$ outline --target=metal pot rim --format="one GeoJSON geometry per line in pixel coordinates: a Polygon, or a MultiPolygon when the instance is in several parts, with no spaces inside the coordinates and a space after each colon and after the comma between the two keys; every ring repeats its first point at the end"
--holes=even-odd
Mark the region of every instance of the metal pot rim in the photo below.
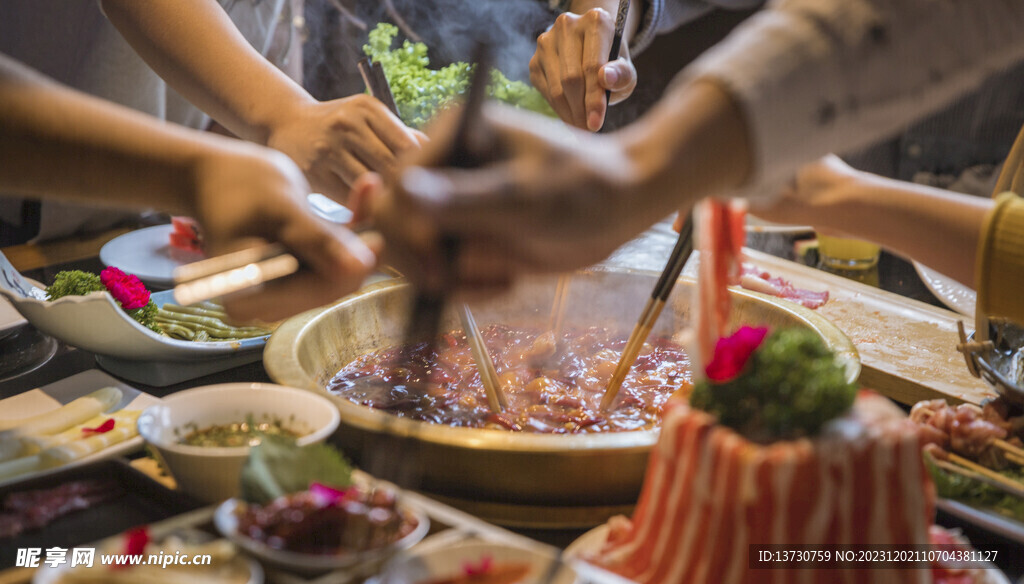
{"type": "MultiPolygon", "coordinates": [[[[455,448],[478,450],[539,453],[548,452],[564,455],[593,453],[597,451],[647,451],[657,442],[659,429],[604,433],[559,435],[519,433],[488,429],[452,427],[401,418],[353,403],[328,393],[328,397],[339,407],[344,423],[366,430],[422,440],[455,448]]],[[[363,302],[375,295],[391,293],[396,288],[405,288],[410,285],[402,278],[371,285],[330,305],[301,314],[281,324],[268,341],[264,353],[264,363],[270,377],[278,383],[324,393],[320,383],[303,368],[299,352],[306,334],[334,311],[356,302],[363,302]]],[[[834,349],[838,359],[844,363],[849,381],[855,381],[860,372],[859,356],[852,342],[832,323],[816,312],[788,301],[733,286],[731,294],[776,306],[792,314],[824,338],[834,349]]],[[[582,273],[608,273],[658,278],[656,272],[623,268],[590,268],[582,273]]],[[[681,282],[694,283],[694,278],[682,277],[681,282]]]]}

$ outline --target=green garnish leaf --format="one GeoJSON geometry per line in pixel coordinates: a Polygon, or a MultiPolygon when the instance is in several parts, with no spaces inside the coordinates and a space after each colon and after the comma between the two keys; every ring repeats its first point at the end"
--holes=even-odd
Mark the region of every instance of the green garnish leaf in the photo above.
{"type": "Polygon", "coordinates": [[[340,489],[346,488],[352,484],[351,476],[352,468],[350,464],[338,450],[329,445],[321,443],[299,446],[292,440],[278,436],[268,436],[251,448],[249,457],[241,473],[241,497],[248,503],[265,504],[281,496],[307,490],[312,482],[316,482],[340,489]]]}
{"type": "Polygon", "coordinates": [[[726,382],[700,381],[690,397],[690,405],[717,416],[721,423],[734,429],[753,441],[762,443],[817,435],[826,423],[850,409],[856,395],[856,385],[845,382],[845,369],[819,337],[810,330],[793,328],[778,330],[770,334],[751,357],[742,374],[726,382]]]}

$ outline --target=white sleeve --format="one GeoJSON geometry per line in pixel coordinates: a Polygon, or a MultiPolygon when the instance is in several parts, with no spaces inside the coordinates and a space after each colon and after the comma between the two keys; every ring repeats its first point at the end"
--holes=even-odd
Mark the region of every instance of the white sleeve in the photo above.
{"type": "Polygon", "coordinates": [[[897,131],[979,85],[986,77],[1024,58],[1024,3],[1019,0],[780,0],[769,4],[682,72],[676,86],[698,78],[712,78],[731,91],[746,119],[754,151],[754,173],[745,190],[769,188],[788,178],[802,164],[833,151],[842,152],[865,146],[897,131]]]}

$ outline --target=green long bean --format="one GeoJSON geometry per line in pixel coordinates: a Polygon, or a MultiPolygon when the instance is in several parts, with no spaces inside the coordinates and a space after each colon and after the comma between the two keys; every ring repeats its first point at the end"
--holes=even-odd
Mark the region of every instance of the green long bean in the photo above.
{"type": "Polygon", "coordinates": [[[267,335],[272,332],[272,328],[259,326],[234,326],[225,322],[228,316],[221,305],[210,302],[205,302],[194,306],[183,306],[172,304],[166,304],[157,310],[154,320],[164,333],[173,338],[198,342],[239,340],[267,335]]]}

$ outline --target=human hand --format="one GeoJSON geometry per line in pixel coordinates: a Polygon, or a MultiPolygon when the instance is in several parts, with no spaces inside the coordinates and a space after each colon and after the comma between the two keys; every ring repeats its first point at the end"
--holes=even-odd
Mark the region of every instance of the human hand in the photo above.
{"type": "Polygon", "coordinates": [[[749,211],[758,217],[769,221],[787,224],[810,225],[826,232],[841,235],[833,224],[841,223],[842,217],[835,217],[829,210],[833,204],[847,197],[866,181],[870,180],[867,175],[849,166],[833,153],[799,169],[792,183],[785,188],[775,197],[753,199],[749,201],[749,211]]]}
{"type": "Polygon", "coordinates": [[[611,90],[610,103],[618,103],[631,95],[637,84],[636,71],[629,57],[628,43],[623,43],[618,60],[607,62],[614,34],[615,16],[602,8],[594,8],[581,14],[567,12],[559,15],[551,28],[538,37],[537,49],[530,62],[530,78],[532,83],[545,97],[562,120],[576,127],[596,132],[603,126],[607,108],[605,92],[611,90]]]}
{"type": "Polygon", "coordinates": [[[346,98],[304,105],[295,109],[292,115],[282,116],[282,121],[271,129],[267,145],[288,154],[304,172],[313,189],[342,203],[346,202],[352,183],[365,172],[372,171],[388,176],[396,172],[398,155],[418,148],[427,139],[423,133],[406,126],[378,100],[367,95],[358,94],[346,98]]]}
{"type": "Polygon", "coordinates": [[[639,169],[616,139],[588,134],[530,113],[497,104],[488,104],[477,127],[490,139],[491,160],[477,169],[435,168],[444,164],[460,112],[447,111],[430,130],[431,142],[404,167],[397,182],[362,181],[356,190],[379,191],[374,198],[358,191],[353,198],[360,201],[371,201],[373,222],[386,238],[386,260],[419,285],[434,289],[451,284],[443,281],[444,259],[438,243],[442,234],[457,238],[461,244],[456,272],[457,284],[463,288],[477,289],[503,286],[519,273],[563,271],[595,263],[668,212],[637,199],[646,191],[639,187],[639,169]]]}
{"type": "Polygon", "coordinates": [[[208,252],[217,255],[250,246],[259,240],[283,243],[299,260],[304,268],[295,274],[225,298],[225,307],[231,316],[240,320],[258,319],[271,321],[326,304],[356,290],[376,266],[376,253],[381,247],[379,238],[364,241],[347,229],[319,220],[308,209],[306,199],[310,189],[300,170],[283,154],[249,144],[240,143],[233,151],[205,157],[196,165],[194,214],[204,227],[208,252]]]}

